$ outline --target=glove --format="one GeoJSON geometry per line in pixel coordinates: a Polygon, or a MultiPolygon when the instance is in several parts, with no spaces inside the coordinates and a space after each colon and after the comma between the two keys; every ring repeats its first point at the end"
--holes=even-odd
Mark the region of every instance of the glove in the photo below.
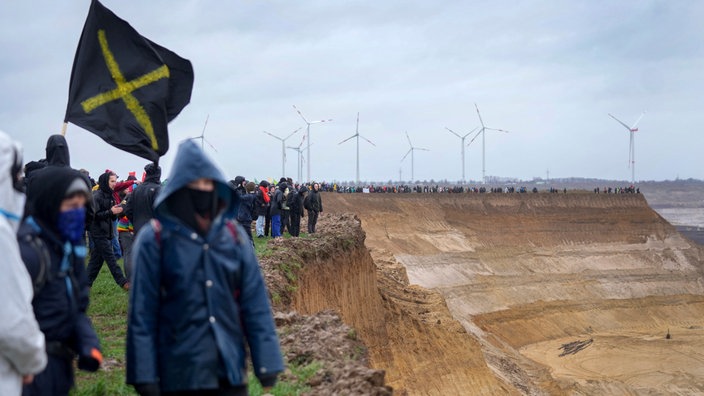
{"type": "Polygon", "coordinates": [[[96,348],[92,348],[89,355],[79,355],[78,362],[78,368],[85,371],[93,372],[97,371],[100,367],[103,361],[103,357],[100,351],[96,348]]]}
{"type": "Polygon", "coordinates": [[[135,384],[134,387],[137,392],[140,396],[160,396],[160,389],[157,383],[150,383],[146,384],[135,384]]]}

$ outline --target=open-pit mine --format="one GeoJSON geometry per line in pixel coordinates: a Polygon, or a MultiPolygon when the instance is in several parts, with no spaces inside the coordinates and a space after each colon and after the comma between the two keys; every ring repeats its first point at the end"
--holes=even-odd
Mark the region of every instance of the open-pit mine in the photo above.
{"type": "Polygon", "coordinates": [[[598,194],[572,192],[565,194],[325,194],[322,234],[332,229],[334,250],[309,252],[290,297],[290,307],[306,314],[329,308],[338,311],[345,322],[354,327],[369,349],[370,365],[386,371],[386,382],[398,394],[420,395],[575,394],[591,395],[704,394],[704,281],[702,270],[704,249],[683,236],[651,208],[642,194],[598,194]]]}

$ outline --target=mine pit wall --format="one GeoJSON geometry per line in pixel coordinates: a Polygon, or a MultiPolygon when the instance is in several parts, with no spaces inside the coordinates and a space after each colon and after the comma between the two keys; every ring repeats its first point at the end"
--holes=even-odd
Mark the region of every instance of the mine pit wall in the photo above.
{"type": "MultiPolygon", "coordinates": [[[[428,395],[469,394],[475,395],[518,394],[511,386],[498,379],[486,366],[479,343],[465,331],[461,325],[452,318],[441,296],[416,286],[409,286],[405,271],[393,258],[382,259],[376,265],[364,243],[365,235],[358,220],[349,224],[349,232],[329,239],[331,245],[322,247],[326,252],[308,260],[297,274],[297,284],[290,307],[302,314],[310,314],[328,309],[339,312],[345,323],[353,327],[368,348],[372,367],[386,370],[386,384],[394,388],[396,395],[428,395]]],[[[326,233],[326,225],[324,221],[318,232],[326,233]]]]}
{"type": "MultiPolygon", "coordinates": [[[[361,220],[375,261],[381,255],[389,255],[403,264],[412,283],[441,293],[454,318],[480,340],[486,361],[499,377],[510,383],[523,394],[592,394],[607,393],[632,394],[688,389],[687,376],[698,376],[697,370],[678,374],[678,367],[664,368],[672,379],[640,390],[634,384],[642,380],[627,373],[621,379],[595,376],[576,379],[552,378],[546,367],[522,355],[519,350],[532,344],[571,337],[588,337],[592,334],[648,333],[647,337],[661,338],[669,327],[695,332],[704,325],[704,282],[702,275],[703,249],[683,237],[648,205],[642,195],[614,195],[582,193],[563,194],[327,194],[323,195],[326,211],[354,212],[361,220]]],[[[670,359],[666,353],[656,359],[670,359]]]]}

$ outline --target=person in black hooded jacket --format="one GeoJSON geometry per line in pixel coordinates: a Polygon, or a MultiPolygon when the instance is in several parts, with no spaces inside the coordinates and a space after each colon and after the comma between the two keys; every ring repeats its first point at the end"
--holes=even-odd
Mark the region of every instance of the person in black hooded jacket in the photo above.
{"type": "Polygon", "coordinates": [[[29,193],[37,198],[33,215],[25,218],[18,233],[18,241],[23,260],[32,279],[35,291],[32,303],[34,312],[41,330],[45,334],[47,352],[49,359],[46,369],[36,376],[32,383],[24,387],[23,396],[44,395],[67,395],[73,384],[73,360],[78,354],[78,369],[96,371],[102,362],[99,341],[86,312],[89,301],[89,286],[84,264],[85,256],[84,233],[86,206],[90,197],[90,192],[80,173],[66,167],[52,167],[42,172],[31,185],[29,193]]]}
{"type": "Polygon", "coordinates": [[[301,219],[304,215],[304,207],[303,203],[308,190],[305,186],[301,186],[299,190],[294,193],[290,193],[294,195],[291,200],[290,211],[290,227],[289,232],[291,236],[298,237],[300,234],[300,225],[301,219]]]}
{"type": "Polygon", "coordinates": [[[122,270],[118,265],[114,254],[112,242],[115,231],[114,222],[119,214],[123,213],[123,208],[115,203],[113,195],[113,187],[116,182],[116,175],[111,172],[106,172],[101,175],[98,182],[99,188],[93,194],[93,204],[95,211],[95,218],[91,226],[90,232],[93,239],[94,247],[90,254],[90,259],[88,265],[88,276],[91,287],[97,277],[104,262],[107,262],[110,271],[116,283],[125,290],[129,290],[129,282],[125,277],[122,270]]]}
{"type": "Polygon", "coordinates": [[[161,189],[161,168],[153,162],[145,166],[146,177],[143,183],[136,188],[134,190],[127,200],[125,208],[125,214],[133,224],[135,236],[139,230],[153,218],[153,205],[155,200],[161,189]]]}

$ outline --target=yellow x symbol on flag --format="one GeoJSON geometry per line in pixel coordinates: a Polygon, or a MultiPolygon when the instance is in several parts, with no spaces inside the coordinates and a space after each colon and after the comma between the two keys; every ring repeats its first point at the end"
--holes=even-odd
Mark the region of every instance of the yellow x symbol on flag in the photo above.
{"type": "Polygon", "coordinates": [[[116,88],[108,92],[102,93],[85,100],[81,103],[83,110],[87,113],[111,101],[121,99],[123,100],[127,108],[134,116],[139,124],[144,130],[150,139],[152,148],[158,151],[158,144],[151,121],[149,116],[138,100],[132,94],[133,91],[164,78],[170,78],[168,66],[164,65],[148,73],[134,79],[130,81],[126,81],[113,54],[109,49],[105,31],[101,29],[98,32],[98,38],[104,59],[112,78],[116,84],[116,88]]]}

